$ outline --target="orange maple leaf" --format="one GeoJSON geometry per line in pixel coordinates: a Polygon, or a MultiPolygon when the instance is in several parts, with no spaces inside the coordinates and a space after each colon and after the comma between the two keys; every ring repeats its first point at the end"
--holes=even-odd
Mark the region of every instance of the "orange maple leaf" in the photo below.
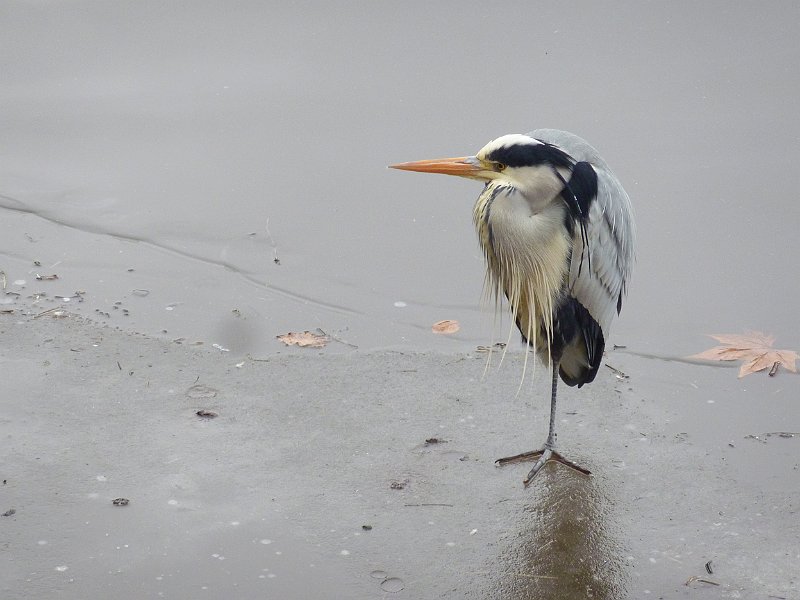
{"type": "Polygon", "coordinates": [[[323,348],[329,340],[329,336],[322,334],[318,334],[307,331],[301,333],[297,332],[291,332],[281,335],[276,336],[276,338],[288,346],[289,345],[296,345],[300,347],[323,348]]]}
{"type": "Polygon", "coordinates": [[[792,350],[778,350],[772,347],[774,341],[774,336],[764,334],[760,332],[751,331],[742,335],[732,334],[715,334],[709,335],[722,344],[690,357],[697,359],[723,361],[742,360],[746,362],[741,366],[738,377],[741,378],[749,374],[770,368],[770,375],[774,375],[779,365],[793,372],[797,372],[795,364],[800,355],[792,350]]]}
{"type": "Polygon", "coordinates": [[[458,332],[460,328],[458,321],[452,320],[442,320],[432,325],[432,332],[440,334],[452,334],[458,332]]]}

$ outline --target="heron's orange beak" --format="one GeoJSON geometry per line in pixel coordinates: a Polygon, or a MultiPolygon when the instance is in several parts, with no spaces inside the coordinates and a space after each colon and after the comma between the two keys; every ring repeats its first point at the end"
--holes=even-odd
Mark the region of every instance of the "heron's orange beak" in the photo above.
{"type": "Polygon", "coordinates": [[[432,173],[437,173],[472,178],[485,178],[485,167],[473,156],[465,156],[467,157],[446,158],[409,162],[390,165],[390,168],[402,170],[432,173]]]}

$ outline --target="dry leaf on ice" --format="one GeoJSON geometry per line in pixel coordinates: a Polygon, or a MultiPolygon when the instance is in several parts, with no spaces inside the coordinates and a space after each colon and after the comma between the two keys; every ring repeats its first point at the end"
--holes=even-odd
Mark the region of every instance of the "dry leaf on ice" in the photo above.
{"type": "Polygon", "coordinates": [[[324,334],[318,334],[307,331],[301,333],[295,332],[291,332],[281,335],[275,337],[287,345],[296,345],[300,347],[323,348],[329,340],[328,336],[324,334]]]}
{"type": "Polygon", "coordinates": [[[432,325],[432,332],[439,334],[452,334],[457,332],[460,328],[458,321],[452,320],[442,320],[432,325]]]}
{"type": "Polygon", "coordinates": [[[709,335],[723,344],[689,357],[698,359],[724,361],[737,360],[742,360],[746,362],[741,366],[739,373],[740,378],[759,371],[770,369],[770,375],[774,375],[778,365],[782,366],[792,372],[796,372],[795,362],[800,357],[796,352],[789,350],[778,350],[772,347],[774,340],[773,336],[753,331],[742,335],[730,334],[709,335]]]}

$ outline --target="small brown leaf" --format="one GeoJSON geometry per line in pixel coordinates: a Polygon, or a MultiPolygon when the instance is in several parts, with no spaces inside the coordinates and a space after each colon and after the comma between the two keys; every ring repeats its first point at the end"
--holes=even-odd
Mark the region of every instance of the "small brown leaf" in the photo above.
{"type": "Polygon", "coordinates": [[[291,332],[281,335],[276,336],[276,338],[288,346],[291,345],[296,345],[300,347],[322,348],[327,344],[330,338],[327,335],[314,333],[307,331],[301,333],[291,332]]]}
{"type": "Polygon", "coordinates": [[[458,332],[460,328],[458,321],[452,320],[442,320],[432,325],[432,332],[439,334],[452,334],[458,332]]]}
{"type": "Polygon", "coordinates": [[[775,337],[758,332],[748,332],[742,335],[730,334],[717,334],[709,336],[724,344],[689,357],[698,359],[723,361],[738,360],[746,361],[741,367],[739,373],[740,378],[752,373],[769,369],[772,376],[777,370],[778,366],[782,366],[792,372],[796,372],[795,362],[800,356],[796,352],[788,350],[779,350],[772,348],[775,337]]]}

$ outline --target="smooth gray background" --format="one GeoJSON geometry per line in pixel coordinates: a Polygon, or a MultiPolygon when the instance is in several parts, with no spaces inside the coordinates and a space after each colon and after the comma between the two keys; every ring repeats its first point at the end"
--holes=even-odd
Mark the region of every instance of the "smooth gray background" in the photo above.
{"type": "Polygon", "coordinates": [[[354,3],[6,1],[0,7],[0,268],[5,274],[1,327],[3,479],[0,531],[3,597],[400,597],[788,598],[797,596],[798,438],[763,434],[800,431],[797,376],[737,378],[736,371],[671,361],[715,344],[703,334],[754,329],[777,335],[777,347],[800,348],[796,171],[800,156],[800,120],[797,116],[800,5],[793,2],[520,2],[354,3]],[[478,183],[386,170],[392,162],[474,153],[493,137],[540,127],[569,129],[594,143],[621,179],[634,202],[639,235],[638,256],[630,295],[608,343],[627,346],[606,359],[630,379],[603,368],[595,385],[563,392],[558,422],[563,451],[596,472],[589,481],[550,467],[531,490],[520,488],[526,466],[495,470],[492,459],[538,445],[546,429],[546,378],[541,368],[520,387],[522,355],[516,342],[501,369],[474,348],[509,338],[510,324],[479,308],[484,267],[470,219],[478,183]],[[319,327],[338,338],[321,353],[282,348],[274,335],[319,327]],[[429,332],[439,319],[457,319],[463,329],[449,338],[429,332]],[[403,591],[389,592],[375,570],[403,581],[403,591]],[[78,317],[33,316],[62,306],[78,317]],[[221,413],[215,421],[197,421],[201,407],[221,413]],[[116,496],[131,497],[130,507],[112,507],[116,496]],[[704,574],[720,586],[685,581],[704,574]],[[447,441],[430,449],[423,442],[434,435],[447,441]]]}
{"type": "MultiPolygon", "coordinates": [[[[472,153],[498,135],[549,126],[574,131],[596,145],[626,186],[634,202],[639,232],[638,260],[630,297],[612,340],[646,352],[689,354],[707,344],[701,334],[758,329],[777,334],[786,345],[800,339],[795,303],[800,284],[792,274],[800,212],[793,175],[800,158],[800,128],[795,99],[800,48],[795,38],[800,9],[796,3],[660,2],[600,3],[389,3],[133,2],[6,2],[1,9],[3,86],[0,90],[0,192],[3,206],[31,212],[3,214],[0,233],[10,280],[26,280],[25,293],[69,294],[85,291],[81,313],[108,312],[112,324],[149,333],[217,343],[236,352],[273,350],[275,334],[318,327],[342,333],[361,348],[410,346],[467,349],[492,337],[492,320],[478,310],[483,268],[471,222],[471,206],[480,189],[475,182],[394,172],[384,166],[399,161],[472,153]],[[429,326],[442,318],[462,321],[462,333],[446,340],[429,335],[429,326]],[[59,274],[59,282],[33,282],[38,271],[59,274]]],[[[493,332],[505,340],[509,324],[493,332]]]]}

